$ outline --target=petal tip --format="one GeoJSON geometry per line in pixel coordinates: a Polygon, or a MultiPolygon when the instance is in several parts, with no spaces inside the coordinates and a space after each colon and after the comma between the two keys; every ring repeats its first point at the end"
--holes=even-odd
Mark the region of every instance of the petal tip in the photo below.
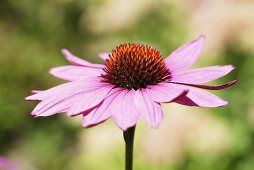
{"type": "Polygon", "coordinates": [[[227,72],[230,72],[235,69],[235,66],[231,64],[223,66],[226,68],[228,68],[229,71],[227,72]]]}
{"type": "Polygon", "coordinates": [[[70,51],[64,48],[62,48],[61,51],[64,56],[67,60],[70,60],[71,59],[70,55],[72,55],[70,51]]]}
{"type": "Polygon", "coordinates": [[[193,43],[200,47],[200,54],[202,50],[205,42],[206,37],[205,39],[205,35],[201,34],[197,39],[193,41],[193,43]]]}
{"type": "Polygon", "coordinates": [[[205,43],[204,42],[206,38],[207,37],[203,34],[201,34],[196,40],[196,41],[200,41],[201,43],[205,43]]]}
{"type": "MultiPolygon", "coordinates": [[[[228,88],[232,86],[238,82],[238,80],[233,80],[229,82],[224,84],[224,85],[221,86],[222,87],[221,89],[225,89],[228,88]]],[[[220,89],[219,90],[220,90],[220,89]]]]}
{"type": "Polygon", "coordinates": [[[33,118],[39,117],[39,115],[36,115],[36,112],[31,112],[31,115],[35,117],[33,118]]]}
{"type": "Polygon", "coordinates": [[[59,73],[60,68],[59,70],[60,67],[57,67],[49,69],[48,73],[56,77],[59,77],[57,76],[58,74],[56,73],[59,73]]]}
{"type": "Polygon", "coordinates": [[[230,86],[231,86],[237,83],[239,80],[234,80],[230,82],[230,86]]]}
{"type": "Polygon", "coordinates": [[[34,95],[31,95],[24,98],[24,99],[28,101],[35,100],[37,100],[32,96],[34,95]]]}
{"type": "Polygon", "coordinates": [[[57,67],[54,68],[51,68],[48,72],[51,75],[55,77],[61,78],[61,73],[59,74],[59,71],[58,70],[57,67]],[[59,74],[59,75],[58,74],[59,74]],[[60,75],[60,76],[59,75],[60,75]]]}
{"type": "Polygon", "coordinates": [[[52,68],[47,72],[50,74],[54,74],[54,68],[52,68]]]}
{"type": "Polygon", "coordinates": [[[229,103],[229,102],[224,100],[224,101],[225,102],[218,106],[219,107],[223,107],[228,105],[229,103]]]}
{"type": "Polygon", "coordinates": [[[66,48],[62,48],[61,51],[64,55],[66,53],[69,52],[66,48]]]}
{"type": "Polygon", "coordinates": [[[232,64],[230,64],[231,68],[231,71],[235,69],[235,66],[232,64]]]}

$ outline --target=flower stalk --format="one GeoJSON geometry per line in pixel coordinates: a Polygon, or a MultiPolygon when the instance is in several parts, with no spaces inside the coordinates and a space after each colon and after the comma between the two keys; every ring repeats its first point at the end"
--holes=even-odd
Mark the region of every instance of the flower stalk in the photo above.
{"type": "Polygon", "coordinates": [[[132,170],[133,168],[133,145],[134,141],[135,129],[136,126],[134,126],[127,129],[127,130],[123,132],[123,136],[125,141],[125,170],[132,170]]]}

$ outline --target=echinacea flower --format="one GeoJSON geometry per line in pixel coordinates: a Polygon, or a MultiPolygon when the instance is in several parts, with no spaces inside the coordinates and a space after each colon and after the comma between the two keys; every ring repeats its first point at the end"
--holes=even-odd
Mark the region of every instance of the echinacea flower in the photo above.
{"type": "Polygon", "coordinates": [[[61,50],[63,54],[72,65],[57,67],[50,70],[49,73],[59,78],[70,81],[66,83],[43,91],[33,91],[35,94],[25,98],[28,100],[37,100],[41,101],[31,113],[35,116],[48,116],[65,111],[70,116],[83,115],[82,125],[85,127],[96,125],[112,117],[115,123],[124,131],[131,127],[136,125],[139,117],[143,117],[151,127],[158,127],[163,118],[163,113],[160,103],[166,103],[175,102],[183,105],[203,107],[218,107],[227,105],[228,102],[204,90],[219,90],[227,88],[238,82],[236,80],[220,85],[214,86],[203,84],[224,76],[234,69],[233,65],[215,66],[193,69],[187,69],[194,64],[200,55],[204,44],[204,36],[200,36],[199,38],[184,45],[172,52],[164,61],[159,51],[149,46],[141,44],[124,44],[117,47],[110,53],[100,54],[100,58],[104,60],[106,64],[93,64],[75,56],[65,49],[61,50]]]}

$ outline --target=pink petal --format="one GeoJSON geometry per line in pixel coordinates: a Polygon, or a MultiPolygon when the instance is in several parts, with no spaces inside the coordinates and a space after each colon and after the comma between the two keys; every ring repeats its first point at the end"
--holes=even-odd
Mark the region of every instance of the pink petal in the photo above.
{"type": "Polygon", "coordinates": [[[177,49],[168,56],[165,60],[166,66],[167,66],[169,70],[178,70],[183,68],[188,67],[194,64],[197,60],[201,53],[203,46],[205,38],[202,34],[199,38],[184,45],[177,49]]]}
{"type": "Polygon", "coordinates": [[[68,112],[69,117],[70,116],[74,116],[86,111],[96,106],[101,102],[103,101],[103,100],[112,88],[112,86],[103,86],[105,87],[100,87],[90,92],[86,93],[79,97],[79,99],[74,103],[73,103],[68,112]]]}
{"type": "Polygon", "coordinates": [[[164,103],[168,103],[183,95],[185,95],[186,91],[183,89],[178,87],[178,85],[167,83],[159,83],[159,84],[152,86],[148,86],[150,87],[141,91],[146,91],[146,93],[150,96],[151,100],[156,101],[154,102],[164,103]]]}
{"type": "Polygon", "coordinates": [[[231,65],[228,65],[224,66],[216,66],[201,68],[194,69],[188,70],[181,70],[173,71],[171,81],[176,82],[184,83],[197,84],[209,82],[224,76],[233,70],[235,68],[231,65]]]}
{"type": "Polygon", "coordinates": [[[102,69],[88,67],[76,66],[60,66],[62,67],[58,67],[52,68],[49,72],[49,73],[56,77],[66,80],[70,81],[81,80],[88,79],[86,78],[93,77],[97,77],[101,75],[102,71],[102,69]]]}
{"type": "Polygon", "coordinates": [[[83,119],[82,123],[83,127],[88,127],[96,125],[104,121],[110,117],[113,113],[111,109],[109,108],[113,107],[112,102],[116,99],[117,95],[119,95],[122,89],[116,88],[114,89],[112,89],[104,100],[103,103],[89,113],[87,114],[83,114],[83,119]]]}
{"type": "Polygon", "coordinates": [[[138,112],[134,103],[134,99],[135,91],[133,90],[125,90],[121,92],[112,103],[111,110],[113,114],[112,116],[114,121],[118,126],[120,128],[124,131],[133,126],[136,124],[139,117],[139,116],[138,112]]]}
{"type": "Polygon", "coordinates": [[[101,59],[105,60],[109,58],[109,53],[100,53],[99,56],[101,59]]]}
{"type": "Polygon", "coordinates": [[[185,98],[178,98],[175,102],[186,105],[191,106],[208,107],[217,107],[224,106],[228,104],[228,102],[211,93],[207,92],[206,91],[191,87],[181,85],[183,86],[181,87],[189,90],[185,98]]]}
{"type": "Polygon", "coordinates": [[[53,96],[59,93],[62,94],[62,92],[68,91],[71,90],[75,91],[77,90],[86,89],[88,87],[95,86],[99,83],[98,78],[89,79],[87,80],[89,81],[78,81],[65,83],[49,89],[48,90],[40,91],[36,90],[37,93],[34,94],[25,98],[27,100],[43,100],[51,96],[53,96]]]}
{"type": "Polygon", "coordinates": [[[63,54],[68,61],[74,65],[88,67],[97,68],[101,68],[104,66],[100,64],[93,64],[77,57],[69,52],[67,49],[63,49],[61,50],[63,54]]]}
{"type": "Polygon", "coordinates": [[[189,86],[194,87],[205,89],[210,90],[220,90],[225,89],[230,87],[236,83],[238,82],[238,80],[234,80],[229,82],[228,82],[224,84],[218,85],[211,85],[195,84],[180,83],[176,82],[168,82],[171,83],[176,84],[189,86]]]}
{"type": "MultiPolygon", "coordinates": [[[[35,98],[39,98],[43,99],[35,108],[32,113],[32,115],[39,116],[47,116],[58,113],[68,111],[73,104],[77,103],[80,99],[83,96],[105,86],[103,83],[99,83],[95,84],[96,83],[74,82],[70,82],[72,83],[67,83],[42,92],[29,97],[30,98],[34,99],[35,98]]],[[[98,100],[94,102],[94,105],[98,104],[99,102],[98,100]]]]}
{"type": "Polygon", "coordinates": [[[152,101],[147,93],[142,91],[143,90],[138,90],[137,92],[136,90],[134,101],[139,114],[143,116],[144,119],[148,122],[150,126],[154,128],[158,127],[163,118],[163,112],[162,112],[160,104],[156,103],[157,102],[152,101]]]}
{"type": "Polygon", "coordinates": [[[35,108],[32,112],[31,114],[38,117],[39,116],[49,116],[58,113],[67,112],[72,105],[85,93],[90,91],[85,91],[84,90],[80,92],[75,92],[75,93],[67,91],[65,92],[61,92],[65,95],[58,94],[54,96],[52,96],[46,99],[41,101],[35,108]]]}
{"type": "Polygon", "coordinates": [[[190,99],[186,96],[182,96],[184,97],[178,98],[173,102],[175,102],[179,104],[190,106],[199,106],[190,99]]]}

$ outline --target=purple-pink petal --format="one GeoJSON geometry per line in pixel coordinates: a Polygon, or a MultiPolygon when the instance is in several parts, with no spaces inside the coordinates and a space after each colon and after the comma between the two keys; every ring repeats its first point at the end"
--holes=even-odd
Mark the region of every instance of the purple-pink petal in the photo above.
{"type": "Polygon", "coordinates": [[[112,103],[120,93],[123,90],[119,88],[113,88],[108,94],[103,101],[103,103],[94,109],[90,112],[88,113],[84,113],[83,115],[83,119],[82,123],[83,127],[89,127],[100,123],[108,119],[113,113],[111,109],[111,107],[115,107],[112,104],[112,103]]]}
{"type": "Polygon", "coordinates": [[[102,102],[103,100],[112,88],[111,84],[106,86],[98,87],[98,88],[93,90],[93,91],[88,92],[79,96],[78,100],[72,104],[68,112],[69,117],[70,116],[74,116],[86,111],[96,106],[102,102]]]}
{"type": "Polygon", "coordinates": [[[71,53],[66,49],[63,49],[61,50],[66,59],[72,64],[74,65],[81,66],[85,66],[91,64],[91,63],[77,57],[71,53]]]}
{"type": "Polygon", "coordinates": [[[160,103],[168,103],[174,100],[180,96],[184,94],[185,94],[186,91],[184,89],[177,87],[179,86],[175,84],[165,83],[159,83],[159,84],[151,86],[148,86],[150,87],[141,91],[146,91],[146,92],[153,101],[160,103]]]}
{"type": "Polygon", "coordinates": [[[193,87],[202,88],[200,89],[215,90],[222,90],[230,87],[236,83],[238,82],[238,80],[234,80],[229,82],[228,82],[224,84],[218,85],[212,85],[196,84],[189,84],[185,83],[171,82],[170,83],[176,84],[185,85],[193,87]]]}
{"type": "Polygon", "coordinates": [[[60,66],[62,67],[58,67],[52,68],[49,72],[49,73],[56,77],[66,80],[70,81],[83,80],[92,77],[97,77],[101,75],[102,71],[102,69],[96,68],[87,67],[77,66],[60,66]]]}
{"type": "MultiPolygon", "coordinates": [[[[82,96],[86,96],[86,95],[103,87],[104,88],[108,87],[109,92],[111,88],[106,85],[103,83],[96,82],[98,83],[92,82],[71,82],[60,86],[55,87],[54,90],[50,89],[28,97],[28,99],[35,99],[39,98],[43,99],[35,108],[32,113],[32,115],[39,116],[47,116],[61,112],[67,112],[73,104],[78,102],[82,96]],[[49,92],[51,91],[52,93],[49,92]]],[[[98,97],[98,100],[92,104],[96,105],[100,103],[99,99],[103,100],[103,97],[98,97]]],[[[90,105],[88,106],[93,107],[91,103],[90,105]]]]}
{"type": "MultiPolygon", "coordinates": [[[[80,92],[78,93],[70,94],[66,96],[60,96],[62,95],[57,96],[53,96],[46,99],[40,102],[35,108],[32,112],[31,114],[37,117],[42,116],[48,116],[59,113],[66,112],[67,112],[73,103],[78,100],[79,96],[83,94],[80,92]]],[[[64,93],[63,91],[62,93],[64,93]]]]}
{"type": "Polygon", "coordinates": [[[88,87],[94,86],[98,84],[98,80],[93,78],[94,79],[89,79],[86,81],[78,81],[65,83],[54,87],[47,90],[43,90],[43,91],[36,90],[37,93],[34,94],[25,98],[27,100],[43,100],[51,96],[67,94],[62,92],[71,91],[69,92],[85,89],[88,87]]]}
{"type": "Polygon", "coordinates": [[[72,64],[78,66],[90,67],[95,68],[102,68],[103,66],[104,65],[98,64],[93,64],[89,62],[84,60],[77,57],[71,53],[66,49],[63,49],[61,50],[66,59],[72,64]]]}
{"type": "Polygon", "coordinates": [[[139,90],[135,92],[135,96],[134,101],[139,114],[146,120],[151,127],[156,128],[158,127],[163,118],[163,113],[160,104],[151,100],[151,99],[147,93],[141,90],[139,90]]]}
{"type": "Polygon", "coordinates": [[[167,66],[169,70],[177,70],[182,69],[188,67],[192,65],[196,62],[200,55],[202,50],[205,38],[202,34],[199,38],[184,45],[172,52],[165,60],[166,66],[167,66]]]}
{"type": "Polygon", "coordinates": [[[133,90],[123,90],[125,91],[121,91],[120,93],[112,103],[111,109],[113,114],[112,116],[114,121],[118,126],[120,128],[124,131],[133,126],[137,123],[139,116],[140,116],[138,111],[134,103],[135,91],[133,90]]]}
{"type": "Polygon", "coordinates": [[[198,105],[191,100],[191,99],[186,96],[182,96],[181,98],[177,98],[174,102],[175,102],[182,105],[191,106],[197,106],[198,108],[198,105]]]}
{"type": "Polygon", "coordinates": [[[186,83],[195,84],[199,84],[209,82],[224,76],[233,70],[235,68],[231,65],[228,65],[224,66],[214,66],[202,68],[193,69],[189,70],[182,70],[172,71],[172,76],[171,81],[175,82],[186,83]]]}
{"type": "Polygon", "coordinates": [[[228,104],[228,102],[209,92],[199,89],[192,87],[182,85],[178,85],[185,89],[188,89],[189,91],[185,97],[183,98],[179,98],[176,100],[174,101],[180,104],[182,104],[190,106],[209,107],[219,107],[224,106],[228,104]]]}

